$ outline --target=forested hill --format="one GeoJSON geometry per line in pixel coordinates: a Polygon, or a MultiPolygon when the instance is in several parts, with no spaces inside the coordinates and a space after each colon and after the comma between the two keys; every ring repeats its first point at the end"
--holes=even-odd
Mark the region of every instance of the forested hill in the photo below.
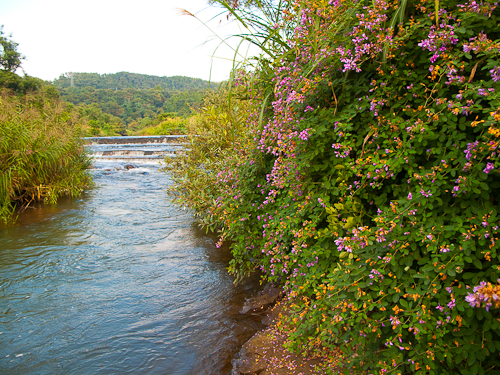
{"type": "Polygon", "coordinates": [[[178,76],[170,77],[163,77],[123,72],[112,74],[82,73],[73,73],[73,87],[71,87],[71,78],[69,73],[62,75],[52,83],[59,92],[62,99],[79,107],[83,115],[90,119],[91,131],[92,135],[99,135],[132,134],[147,127],[156,126],[167,117],[187,117],[194,114],[201,105],[202,98],[212,89],[216,88],[220,84],[206,81],[196,78],[178,76]]]}
{"type": "MultiPolygon", "coordinates": [[[[95,89],[107,89],[111,90],[134,89],[145,90],[160,86],[163,90],[170,91],[179,91],[198,90],[208,88],[209,86],[214,87],[216,84],[197,78],[183,77],[185,76],[162,77],[149,75],[123,72],[109,74],[87,73],[73,73],[73,79],[74,87],[78,88],[91,87],[95,89]]],[[[71,81],[70,74],[66,73],[55,79],[53,83],[56,88],[61,89],[67,88],[71,86],[71,81]]]]}

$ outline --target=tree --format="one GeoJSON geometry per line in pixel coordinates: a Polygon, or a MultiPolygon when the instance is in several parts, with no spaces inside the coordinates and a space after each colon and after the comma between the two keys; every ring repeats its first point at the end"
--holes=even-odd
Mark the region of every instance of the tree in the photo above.
{"type": "Polygon", "coordinates": [[[12,35],[6,36],[3,31],[3,24],[0,28],[0,69],[4,71],[15,72],[21,65],[22,61],[25,57],[20,54],[17,50],[18,44],[11,40],[12,35]]]}

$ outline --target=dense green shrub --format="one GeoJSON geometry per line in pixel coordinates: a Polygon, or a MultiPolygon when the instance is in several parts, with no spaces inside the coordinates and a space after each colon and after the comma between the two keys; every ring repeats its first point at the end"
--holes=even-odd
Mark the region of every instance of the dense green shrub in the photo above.
{"type": "Polygon", "coordinates": [[[189,117],[179,117],[174,113],[163,113],[155,117],[148,126],[134,133],[140,135],[184,135],[188,133],[188,129],[193,127],[198,120],[198,115],[193,115],[189,117]]]}
{"type": "MultiPolygon", "coordinates": [[[[292,35],[289,49],[263,60],[247,90],[261,109],[247,119],[256,137],[237,154],[223,155],[214,171],[218,178],[205,181],[216,184],[210,195],[221,193],[215,202],[203,201],[203,205],[192,205],[222,229],[221,240],[231,240],[234,258],[229,269],[239,278],[260,267],[268,280],[283,283],[292,307],[286,326],[290,333],[290,348],[326,356],[330,362],[324,372],[451,374],[500,373],[500,266],[498,257],[499,231],[500,161],[498,155],[500,131],[500,13],[494,1],[393,1],[306,0],[289,3],[285,13],[289,18],[273,25],[280,35],[292,35]]],[[[190,192],[201,187],[195,178],[190,192]]]]}
{"type": "Polygon", "coordinates": [[[35,93],[23,95],[15,95],[4,90],[0,95],[0,219],[4,221],[11,219],[16,208],[24,207],[35,201],[43,201],[53,203],[62,195],[78,195],[91,180],[87,170],[89,162],[80,140],[81,131],[80,120],[75,111],[71,111],[56,98],[46,95],[44,88],[35,93]]]}

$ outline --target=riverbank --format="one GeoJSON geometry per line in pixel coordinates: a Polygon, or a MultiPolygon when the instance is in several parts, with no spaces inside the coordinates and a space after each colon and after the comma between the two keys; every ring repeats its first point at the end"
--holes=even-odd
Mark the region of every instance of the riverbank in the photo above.
{"type": "MultiPolygon", "coordinates": [[[[282,328],[289,304],[282,297],[281,289],[276,298],[271,297],[272,301],[270,304],[259,306],[255,305],[255,310],[265,310],[265,316],[261,322],[268,327],[259,331],[246,342],[232,362],[233,366],[231,375],[319,375],[324,373],[323,369],[327,364],[326,359],[321,357],[308,357],[290,352],[285,346],[289,337],[286,330],[282,328]]],[[[266,303],[266,297],[270,294],[265,290],[269,290],[269,283],[260,295],[250,300],[261,300],[266,303]]],[[[338,366],[340,363],[333,363],[332,366],[338,366]]],[[[246,309],[245,305],[242,311],[246,309]]],[[[335,357],[331,356],[330,360],[335,357]]]]}

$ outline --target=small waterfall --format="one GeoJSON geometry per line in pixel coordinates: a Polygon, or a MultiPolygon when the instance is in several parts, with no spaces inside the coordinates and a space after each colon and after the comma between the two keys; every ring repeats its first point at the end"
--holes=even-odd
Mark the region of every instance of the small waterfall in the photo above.
{"type": "Polygon", "coordinates": [[[184,149],[183,140],[185,136],[178,135],[170,136],[145,136],[101,137],[91,137],[83,138],[86,144],[86,147],[94,159],[137,161],[145,161],[149,159],[163,159],[164,156],[173,157],[184,149]]]}

